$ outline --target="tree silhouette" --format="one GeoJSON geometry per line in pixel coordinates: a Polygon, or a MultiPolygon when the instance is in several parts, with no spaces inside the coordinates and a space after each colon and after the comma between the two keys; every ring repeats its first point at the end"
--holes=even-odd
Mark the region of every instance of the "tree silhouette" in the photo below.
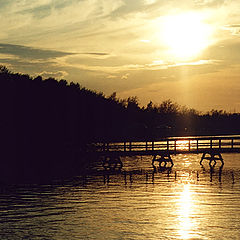
{"type": "Polygon", "coordinates": [[[157,139],[162,137],[171,136],[223,134],[240,134],[240,113],[231,114],[221,110],[213,110],[204,114],[173,102],[169,99],[157,105],[150,101],[146,107],[140,107],[137,96],[124,99],[117,98],[116,91],[107,98],[102,92],[98,93],[85,88],[77,83],[69,82],[62,79],[58,81],[52,77],[43,80],[41,76],[33,78],[26,74],[14,73],[10,71],[4,66],[0,66],[0,141],[2,149],[0,153],[1,169],[0,175],[3,179],[10,173],[12,179],[24,176],[38,176],[56,174],[57,172],[61,175],[69,169],[70,173],[83,169],[88,160],[86,153],[87,146],[93,143],[102,142],[157,139]]]}

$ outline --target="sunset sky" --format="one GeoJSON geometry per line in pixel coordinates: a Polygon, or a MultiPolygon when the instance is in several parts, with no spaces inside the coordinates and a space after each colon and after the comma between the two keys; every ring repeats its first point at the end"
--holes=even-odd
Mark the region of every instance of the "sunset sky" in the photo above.
{"type": "Polygon", "coordinates": [[[29,74],[33,76],[41,75],[45,78],[52,77],[80,83],[81,85],[91,89],[104,92],[107,96],[114,92],[121,98],[126,98],[130,96],[137,96],[141,105],[145,105],[151,100],[155,103],[159,103],[166,99],[170,99],[178,103],[204,112],[213,109],[222,109],[233,112],[240,112],[240,0],[234,0],[136,0],[4,0],[0,0],[0,64],[7,66],[10,70],[29,74]]]}

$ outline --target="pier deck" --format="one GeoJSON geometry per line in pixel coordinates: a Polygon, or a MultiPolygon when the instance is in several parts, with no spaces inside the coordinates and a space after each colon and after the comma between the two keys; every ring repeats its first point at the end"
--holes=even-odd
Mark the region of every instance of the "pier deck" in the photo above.
{"type": "Polygon", "coordinates": [[[101,143],[97,143],[95,146],[95,150],[98,154],[103,155],[133,156],[136,155],[155,155],[163,153],[175,154],[192,153],[196,153],[215,152],[228,153],[233,152],[240,153],[240,136],[220,136],[214,137],[181,137],[169,138],[161,139],[153,141],[127,141],[123,142],[101,143]]]}
{"type": "Polygon", "coordinates": [[[105,170],[121,169],[123,165],[120,157],[124,156],[153,155],[152,164],[155,170],[156,168],[155,164],[157,163],[160,168],[169,166],[171,168],[174,164],[171,155],[180,154],[193,153],[197,154],[202,153],[200,164],[205,160],[209,161],[209,165],[211,168],[215,166],[218,160],[223,167],[224,163],[221,153],[240,153],[240,136],[218,136],[214,137],[210,136],[211,137],[180,137],[160,139],[153,141],[127,141],[121,142],[103,143],[99,143],[95,144],[93,152],[99,155],[104,157],[103,166],[105,170]]]}

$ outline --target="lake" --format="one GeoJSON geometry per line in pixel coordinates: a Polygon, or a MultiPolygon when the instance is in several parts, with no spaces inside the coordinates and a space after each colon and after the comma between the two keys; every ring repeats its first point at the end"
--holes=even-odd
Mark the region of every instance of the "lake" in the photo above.
{"type": "MultiPolygon", "coordinates": [[[[225,163],[223,169],[219,168],[219,162],[212,171],[209,167],[207,161],[203,162],[204,168],[199,165],[201,154],[179,154],[172,157],[174,164],[172,169],[154,172],[151,164],[152,158],[147,156],[141,157],[128,157],[122,158],[123,166],[122,172],[107,175],[100,171],[95,171],[95,175],[78,176],[62,182],[58,181],[50,185],[10,185],[1,187],[0,198],[0,239],[7,239],[115,239],[236,239],[240,239],[240,154],[222,154],[225,163]]],[[[95,170],[101,170],[101,163],[97,163],[92,166],[95,170]]]]}

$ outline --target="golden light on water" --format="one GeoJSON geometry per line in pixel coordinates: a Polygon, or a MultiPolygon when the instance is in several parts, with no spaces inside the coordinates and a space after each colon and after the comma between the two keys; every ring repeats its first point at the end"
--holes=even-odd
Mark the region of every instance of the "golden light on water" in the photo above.
{"type": "Polygon", "coordinates": [[[163,29],[161,39],[162,37],[165,44],[169,48],[169,52],[171,56],[173,56],[177,60],[181,59],[182,60],[187,60],[197,56],[199,54],[210,44],[211,30],[210,26],[204,22],[203,16],[196,13],[187,13],[183,14],[165,17],[163,24],[163,29]]]}
{"type": "Polygon", "coordinates": [[[187,140],[178,140],[177,143],[177,148],[180,150],[187,150],[189,147],[189,141],[187,140]]]}
{"type": "Polygon", "coordinates": [[[178,217],[179,227],[178,225],[179,231],[178,233],[181,239],[188,239],[193,236],[190,235],[190,234],[192,227],[193,229],[194,224],[192,220],[191,215],[193,207],[192,198],[192,193],[190,188],[190,184],[187,184],[183,185],[183,190],[180,194],[179,203],[178,217]]]}

